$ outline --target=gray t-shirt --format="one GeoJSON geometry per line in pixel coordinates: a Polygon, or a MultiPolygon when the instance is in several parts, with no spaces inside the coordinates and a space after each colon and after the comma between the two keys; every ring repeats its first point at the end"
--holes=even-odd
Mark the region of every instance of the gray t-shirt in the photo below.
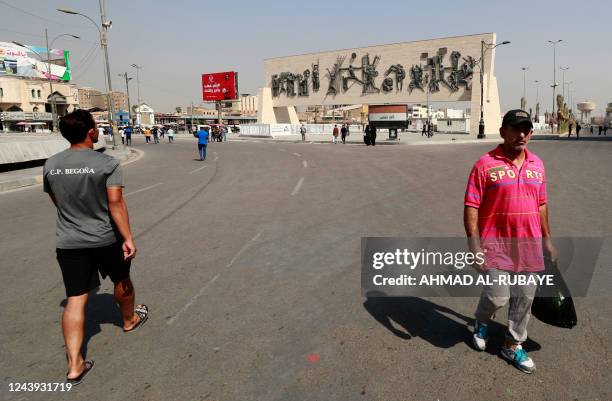
{"type": "Polygon", "coordinates": [[[109,212],[106,188],[113,186],[124,186],[123,173],[119,161],[113,157],[88,149],[68,149],[49,158],[44,165],[43,176],[44,191],[54,195],[57,203],[57,247],[62,249],[95,248],[110,245],[118,241],[121,237],[114,229],[109,212]]]}

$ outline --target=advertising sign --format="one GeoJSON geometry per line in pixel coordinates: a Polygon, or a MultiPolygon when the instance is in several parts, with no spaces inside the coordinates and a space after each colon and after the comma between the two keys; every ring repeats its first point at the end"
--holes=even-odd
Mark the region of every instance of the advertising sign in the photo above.
{"type": "Polygon", "coordinates": [[[71,81],[71,71],[69,57],[69,51],[56,49],[47,50],[46,48],[26,45],[23,47],[12,43],[4,42],[0,42],[0,76],[16,76],[34,78],[48,79],[49,75],[49,70],[46,62],[48,51],[52,62],[50,66],[51,79],[59,81],[71,81]],[[59,60],[61,65],[53,64],[59,60]]]}
{"type": "Polygon", "coordinates": [[[238,96],[238,91],[237,72],[231,71],[229,72],[225,72],[202,74],[202,84],[203,100],[207,101],[235,100],[238,96]]]}

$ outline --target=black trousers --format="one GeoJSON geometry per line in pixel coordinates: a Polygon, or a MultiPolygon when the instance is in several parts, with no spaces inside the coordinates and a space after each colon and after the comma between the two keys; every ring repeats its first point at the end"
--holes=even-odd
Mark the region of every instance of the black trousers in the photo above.
{"type": "Polygon", "coordinates": [[[371,140],[371,145],[374,146],[375,146],[376,139],[376,135],[371,135],[370,142],[371,140]]]}

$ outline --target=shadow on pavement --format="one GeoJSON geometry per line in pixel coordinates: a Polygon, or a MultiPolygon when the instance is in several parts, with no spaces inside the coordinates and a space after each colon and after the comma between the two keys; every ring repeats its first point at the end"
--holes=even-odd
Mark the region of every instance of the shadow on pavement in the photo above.
{"type": "MultiPolygon", "coordinates": [[[[472,349],[472,328],[474,324],[474,319],[456,312],[446,307],[421,298],[411,297],[369,297],[364,303],[364,308],[382,325],[395,335],[404,340],[408,340],[414,337],[420,337],[438,348],[450,348],[460,343],[464,343],[472,349]]],[[[486,352],[496,356],[503,345],[506,327],[492,320],[489,325],[489,342],[486,352]]],[[[528,338],[523,347],[527,352],[541,350],[541,345],[528,338]]]]}
{"type": "MultiPolygon", "coordinates": [[[[112,294],[104,293],[97,293],[99,288],[90,292],[86,310],[85,332],[82,350],[83,357],[87,357],[87,349],[88,343],[92,337],[96,335],[102,331],[101,324],[112,324],[122,329],[123,322],[119,308],[112,294]]],[[[67,300],[65,298],[60,304],[61,308],[66,306],[67,300]]]]}

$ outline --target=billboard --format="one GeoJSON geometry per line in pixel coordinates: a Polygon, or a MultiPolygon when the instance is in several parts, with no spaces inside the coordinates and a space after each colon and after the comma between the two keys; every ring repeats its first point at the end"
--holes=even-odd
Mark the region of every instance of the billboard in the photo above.
{"type": "Polygon", "coordinates": [[[369,105],[368,110],[369,110],[368,119],[370,123],[374,123],[377,128],[408,128],[408,106],[405,104],[400,104],[398,105],[369,105]]]}
{"type": "Polygon", "coordinates": [[[50,66],[51,79],[59,81],[71,81],[71,71],[69,57],[69,51],[58,49],[52,49],[48,51],[45,47],[27,46],[23,47],[16,44],[5,42],[0,42],[0,76],[16,76],[34,78],[48,79],[49,72],[47,62],[48,52],[52,62],[50,66]],[[54,64],[53,62],[58,63],[63,65],[54,64]]]}
{"type": "Polygon", "coordinates": [[[229,71],[230,72],[225,72],[202,74],[202,92],[204,101],[211,101],[234,100],[238,98],[238,91],[237,72],[229,71]]]}

